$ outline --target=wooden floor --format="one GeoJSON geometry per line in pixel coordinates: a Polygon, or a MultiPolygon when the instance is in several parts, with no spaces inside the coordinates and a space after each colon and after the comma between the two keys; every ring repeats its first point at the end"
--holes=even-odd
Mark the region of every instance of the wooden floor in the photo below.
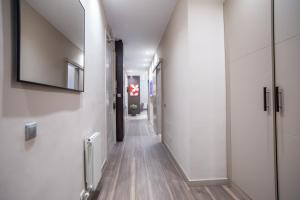
{"type": "Polygon", "coordinates": [[[154,135],[153,129],[149,124],[147,120],[136,120],[132,119],[126,121],[126,137],[124,143],[120,143],[115,146],[105,168],[101,184],[100,192],[98,200],[242,200],[241,196],[236,193],[228,186],[214,186],[192,187],[188,186],[177,170],[163,146],[160,142],[160,137],[154,135]]]}

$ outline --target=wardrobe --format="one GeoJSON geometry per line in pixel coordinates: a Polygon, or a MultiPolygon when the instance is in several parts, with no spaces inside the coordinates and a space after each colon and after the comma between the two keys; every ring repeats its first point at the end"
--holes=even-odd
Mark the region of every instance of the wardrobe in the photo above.
{"type": "Polygon", "coordinates": [[[229,145],[229,175],[233,186],[244,192],[246,196],[254,200],[300,200],[300,194],[300,0],[225,0],[224,5],[225,37],[227,78],[227,94],[229,145]]]}

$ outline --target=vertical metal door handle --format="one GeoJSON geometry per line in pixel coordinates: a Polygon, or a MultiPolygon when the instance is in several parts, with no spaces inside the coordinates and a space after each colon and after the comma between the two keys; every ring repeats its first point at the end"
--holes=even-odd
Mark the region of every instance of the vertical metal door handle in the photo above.
{"type": "Polygon", "coordinates": [[[282,100],[283,102],[282,95],[282,90],[281,92],[279,87],[276,87],[275,90],[275,106],[276,112],[280,112],[281,111],[283,107],[282,102],[283,104],[282,100]]]}
{"type": "Polygon", "coordinates": [[[267,88],[265,87],[264,86],[263,91],[264,105],[264,111],[267,111],[267,98],[266,100],[267,96],[267,88]]]}
{"type": "Polygon", "coordinates": [[[264,104],[263,107],[264,111],[268,111],[270,107],[270,102],[269,95],[270,97],[270,92],[266,86],[265,88],[264,86],[263,91],[264,104]]]}
{"type": "Polygon", "coordinates": [[[279,109],[279,87],[276,87],[275,90],[275,108],[276,112],[277,112],[281,111],[279,109]]]}

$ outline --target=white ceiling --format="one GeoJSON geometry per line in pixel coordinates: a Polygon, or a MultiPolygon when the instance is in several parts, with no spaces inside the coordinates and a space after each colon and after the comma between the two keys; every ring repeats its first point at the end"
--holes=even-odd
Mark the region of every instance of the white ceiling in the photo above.
{"type": "Polygon", "coordinates": [[[79,0],[26,0],[38,13],[44,17],[55,27],[71,41],[81,49],[85,48],[84,47],[84,10],[79,0]]]}
{"type": "Polygon", "coordinates": [[[115,38],[122,39],[124,44],[124,68],[144,68],[149,67],[150,63],[159,44],[161,38],[164,32],[177,1],[178,0],[103,0],[103,3],[108,23],[112,29],[113,34],[115,38]]]}

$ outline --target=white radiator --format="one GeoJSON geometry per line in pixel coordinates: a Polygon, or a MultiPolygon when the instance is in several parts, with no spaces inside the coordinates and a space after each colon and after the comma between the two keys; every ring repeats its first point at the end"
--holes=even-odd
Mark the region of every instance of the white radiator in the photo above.
{"type": "Polygon", "coordinates": [[[98,184],[99,183],[102,176],[102,169],[105,163],[106,159],[106,153],[105,148],[106,150],[104,134],[102,134],[98,132],[96,132],[91,136],[87,138],[86,137],[85,144],[85,174],[87,190],[90,191],[90,190],[95,191],[98,184]]]}

